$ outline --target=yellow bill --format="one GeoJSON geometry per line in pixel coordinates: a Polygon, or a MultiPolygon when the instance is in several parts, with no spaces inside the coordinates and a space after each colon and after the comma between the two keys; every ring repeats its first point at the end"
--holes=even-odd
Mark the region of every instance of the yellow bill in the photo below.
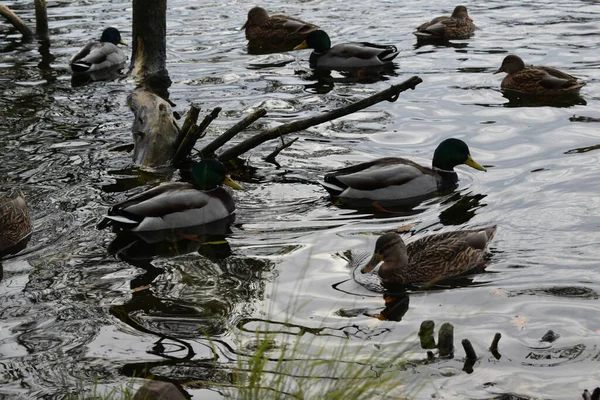
{"type": "Polygon", "coordinates": [[[243,190],[243,187],[239,184],[233,180],[232,181],[231,177],[228,175],[227,174],[223,183],[224,184],[234,189],[239,190],[243,190]]]}
{"type": "Polygon", "coordinates": [[[122,46],[123,45],[127,46],[127,43],[122,39],[121,38],[119,42],[122,46]]]}
{"type": "Polygon", "coordinates": [[[467,159],[464,164],[465,164],[475,169],[482,171],[486,171],[486,169],[475,161],[470,155],[469,155],[467,159]]]}
{"type": "Polygon", "coordinates": [[[302,43],[295,47],[294,48],[293,50],[299,50],[308,48],[308,46],[306,40],[302,42],[302,43]]]}

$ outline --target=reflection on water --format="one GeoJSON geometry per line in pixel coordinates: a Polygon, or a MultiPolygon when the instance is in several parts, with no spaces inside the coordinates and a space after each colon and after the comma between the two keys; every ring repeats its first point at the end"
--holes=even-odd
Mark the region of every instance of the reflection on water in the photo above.
{"type": "MultiPolygon", "coordinates": [[[[57,398],[97,385],[108,390],[142,376],[174,382],[191,397],[225,397],[222,386],[236,386],[238,359],[247,360],[258,335],[268,336],[273,344],[266,366],[277,377],[277,362],[290,369],[296,384],[304,375],[302,360],[340,360],[340,370],[319,370],[310,376],[310,394],[332,381],[348,383],[339,377],[379,351],[386,356],[406,347],[407,364],[394,360],[371,364],[366,380],[390,371],[397,380],[388,397],[432,398],[569,398],[597,385],[598,350],[596,345],[600,316],[594,307],[600,293],[597,242],[599,200],[597,113],[599,3],[586,1],[532,3],[491,1],[468,6],[480,29],[468,40],[417,46],[411,31],[423,21],[456,3],[391,2],[305,3],[270,3],[273,13],[287,12],[327,28],[338,43],[359,40],[394,44],[400,51],[396,70],[371,77],[350,77],[337,73],[317,76],[307,68],[308,53],[249,54],[242,27],[250,6],[240,2],[207,3],[169,0],[167,49],[173,111],[183,114],[193,102],[204,110],[224,109],[207,131],[206,143],[260,106],[268,113],[239,136],[239,140],[294,119],[306,118],[357,101],[417,74],[424,80],[414,91],[405,91],[397,99],[297,133],[298,141],[277,156],[277,166],[262,160],[277,144],[268,144],[243,156],[249,172],[239,173],[247,191],[236,193],[237,219],[222,236],[183,235],[157,240],[95,229],[110,205],[163,182],[179,180],[174,170],[146,172],[132,166],[130,152],[132,115],[125,101],[136,84],[127,78],[92,82],[74,88],[67,61],[83,44],[107,26],[118,26],[126,40],[131,34],[128,0],[49,2],[50,43],[24,43],[6,23],[0,23],[0,184],[23,189],[35,223],[28,249],[1,261],[0,397],[57,398]],[[486,269],[434,287],[408,287],[407,297],[385,289],[375,280],[363,286],[355,281],[342,252],[373,248],[376,235],[411,223],[414,236],[433,233],[445,226],[493,224],[500,225],[486,269]],[[407,207],[368,204],[363,208],[332,204],[316,183],[326,171],[380,157],[404,156],[424,165],[437,144],[450,136],[467,141],[473,154],[495,166],[482,175],[460,169],[460,183],[451,191],[407,207]],[[519,55],[535,65],[551,65],[570,71],[587,83],[579,97],[560,102],[504,96],[493,72],[508,53],[519,55]],[[459,346],[453,359],[428,358],[416,335],[423,320],[453,323],[457,341],[468,337],[480,357],[469,374],[464,370],[464,352],[459,346]],[[502,332],[498,358],[486,352],[495,333],[502,332]],[[540,343],[540,337],[550,328],[560,335],[556,341],[540,343]]],[[[29,2],[7,2],[25,21],[33,21],[33,8],[29,2]]]]}

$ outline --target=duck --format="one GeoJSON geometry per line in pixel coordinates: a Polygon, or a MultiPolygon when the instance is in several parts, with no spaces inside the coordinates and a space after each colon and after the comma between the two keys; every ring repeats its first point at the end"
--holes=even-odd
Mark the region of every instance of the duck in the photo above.
{"type": "Polygon", "coordinates": [[[466,7],[462,5],[458,5],[454,9],[451,16],[441,16],[434,19],[419,26],[413,34],[417,36],[417,39],[426,40],[439,40],[462,39],[468,38],[475,31],[475,26],[472,19],[470,18],[466,7]]]}
{"type": "Polygon", "coordinates": [[[311,53],[309,61],[311,68],[331,70],[338,70],[345,71],[373,67],[378,67],[391,65],[393,60],[399,53],[396,47],[392,45],[382,45],[364,42],[348,43],[343,43],[331,46],[331,41],[329,36],[324,30],[316,30],[311,32],[307,35],[306,40],[293,49],[298,50],[309,48],[315,50],[311,53]]]}
{"type": "Polygon", "coordinates": [[[494,74],[503,72],[507,73],[501,83],[501,88],[508,90],[526,94],[543,95],[558,95],[562,94],[571,95],[577,95],[582,87],[587,83],[578,81],[578,78],[554,68],[542,66],[526,66],[524,62],[519,56],[513,55],[509,55],[504,58],[501,67],[494,74]]]}
{"type": "Polygon", "coordinates": [[[309,33],[320,28],[310,23],[291,17],[284,15],[277,15],[269,16],[268,12],[262,7],[254,7],[248,13],[247,22],[240,28],[245,30],[245,35],[250,47],[258,47],[262,46],[271,47],[283,47],[290,50],[305,40],[309,33]]]}
{"type": "Polygon", "coordinates": [[[325,173],[324,180],[321,184],[333,197],[344,200],[358,199],[381,200],[405,200],[428,195],[445,188],[454,186],[458,181],[458,176],[454,169],[456,165],[464,164],[480,171],[487,171],[484,167],[479,164],[471,157],[469,148],[464,141],[454,138],[450,138],[441,142],[435,150],[431,169],[404,158],[391,157],[381,158],[325,173]]]}
{"type": "Polygon", "coordinates": [[[406,245],[400,235],[395,232],[386,233],[377,239],[373,256],[361,270],[363,274],[370,273],[378,266],[377,274],[384,285],[429,284],[464,273],[483,264],[486,247],[495,235],[497,228],[496,224],[475,229],[452,231],[425,236],[406,245]]]}
{"type": "Polygon", "coordinates": [[[97,71],[118,66],[126,62],[127,57],[121,48],[117,46],[118,44],[127,45],[122,39],[119,30],[113,27],[109,27],[104,30],[99,41],[88,42],[83,48],[72,57],[69,63],[73,72],[80,73],[85,73],[97,71]]]}
{"type": "Polygon", "coordinates": [[[12,189],[0,196],[0,256],[16,253],[24,248],[30,237],[32,232],[32,225],[29,210],[24,196],[22,192],[16,189],[12,189]]]}
{"type": "Polygon", "coordinates": [[[212,159],[205,159],[193,164],[191,170],[192,183],[182,182],[174,182],[163,184],[132,197],[111,207],[107,216],[99,223],[98,228],[102,229],[110,225],[118,231],[149,232],[190,227],[208,224],[232,216],[235,212],[235,203],[230,193],[220,185],[224,184],[236,190],[243,189],[241,185],[231,179],[226,173],[225,167],[220,161],[212,159]]]}

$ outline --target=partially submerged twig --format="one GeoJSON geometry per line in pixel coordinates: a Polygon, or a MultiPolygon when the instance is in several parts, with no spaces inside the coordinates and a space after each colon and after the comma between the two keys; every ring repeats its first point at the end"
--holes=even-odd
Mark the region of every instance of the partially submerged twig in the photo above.
{"type": "Polygon", "coordinates": [[[494,337],[491,345],[489,349],[493,356],[498,360],[502,357],[498,350],[498,345],[499,341],[501,338],[501,333],[497,332],[494,337]]]}
{"type": "Polygon", "coordinates": [[[22,35],[24,39],[30,39],[33,37],[33,33],[29,27],[24,23],[25,22],[6,6],[0,3],[0,15],[4,16],[22,35]]]}
{"type": "Polygon", "coordinates": [[[275,139],[287,134],[299,131],[358,111],[385,100],[390,101],[395,101],[398,97],[400,93],[409,89],[414,89],[416,85],[422,82],[421,78],[414,76],[400,84],[394,85],[387,89],[350,105],[334,110],[318,116],[299,120],[270,129],[245,140],[222,153],[218,158],[223,161],[235,158],[269,140],[275,139]]]}
{"type": "Polygon", "coordinates": [[[186,135],[181,143],[178,148],[173,159],[173,163],[177,164],[181,162],[189,155],[195,144],[197,140],[203,137],[203,133],[212,121],[217,118],[221,110],[221,107],[215,107],[211,113],[206,116],[199,126],[192,126],[188,131],[186,135]]]}
{"type": "Polygon", "coordinates": [[[296,137],[287,143],[284,143],[276,148],[272,153],[265,157],[265,161],[274,163],[275,161],[276,156],[283,150],[289,147],[300,138],[296,137]]]}
{"type": "Polygon", "coordinates": [[[213,155],[217,149],[218,149],[240,132],[242,131],[255,121],[262,117],[262,116],[266,115],[266,109],[259,108],[254,112],[248,115],[229,129],[214,140],[206,146],[201,150],[201,154],[205,157],[209,157],[213,155]]]}
{"type": "Polygon", "coordinates": [[[461,343],[462,343],[464,349],[466,354],[466,356],[463,367],[463,371],[469,374],[473,373],[473,366],[477,360],[477,356],[473,347],[471,343],[468,339],[463,339],[461,343]]]}

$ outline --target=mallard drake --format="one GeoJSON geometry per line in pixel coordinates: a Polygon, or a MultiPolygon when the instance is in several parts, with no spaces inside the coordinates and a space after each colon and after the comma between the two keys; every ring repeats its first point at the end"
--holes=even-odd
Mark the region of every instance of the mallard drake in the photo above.
{"type": "Polygon", "coordinates": [[[460,39],[468,38],[475,31],[475,26],[472,19],[469,17],[467,9],[465,6],[460,5],[456,6],[451,16],[443,16],[434,18],[434,19],[419,26],[414,34],[419,39],[441,40],[460,39]]]}
{"type": "Polygon", "coordinates": [[[24,247],[29,239],[32,232],[32,226],[29,211],[23,193],[17,190],[11,190],[0,197],[0,256],[16,253],[24,247]]]}
{"type": "Polygon", "coordinates": [[[500,88],[527,94],[545,95],[550,94],[578,94],[579,90],[587,83],[580,82],[573,76],[551,67],[539,66],[526,66],[522,59],[515,55],[508,55],[504,59],[500,68],[494,74],[506,72],[507,74],[502,81],[500,88]]]}
{"type": "Polygon", "coordinates": [[[481,264],[487,245],[494,237],[497,227],[493,225],[476,229],[456,231],[430,235],[419,239],[406,245],[398,233],[393,232],[385,234],[378,238],[373,255],[365,267],[361,269],[361,273],[369,273],[379,265],[378,275],[384,284],[393,285],[403,285],[421,283],[430,284],[443,279],[459,275],[481,264]]]}
{"type": "Polygon", "coordinates": [[[254,7],[248,13],[248,17],[246,22],[241,29],[245,29],[245,34],[246,38],[249,42],[249,47],[265,47],[283,48],[291,50],[303,41],[310,32],[318,29],[318,26],[312,24],[299,19],[283,15],[277,15],[269,16],[268,12],[262,7],[254,7]]]}
{"type": "Polygon", "coordinates": [[[192,166],[191,174],[193,183],[175,182],[160,185],[113,206],[109,211],[109,215],[98,225],[99,230],[111,224],[119,229],[135,232],[143,232],[188,227],[211,223],[228,217],[235,213],[235,206],[232,196],[220,185],[224,184],[236,189],[243,188],[228,176],[222,163],[217,160],[202,160],[192,166]]]}
{"type": "Polygon", "coordinates": [[[441,189],[454,186],[458,180],[458,176],[454,169],[456,165],[465,164],[480,171],[485,171],[485,168],[478,164],[471,156],[467,144],[460,139],[450,138],[441,142],[436,149],[433,157],[432,168],[425,167],[403,158],[388,157],[362,163],[325,174],[323,186],[333,196],[343,199],[399,200],[415,198],[433,193],[441,189]]]}
{"type": "Polygon", "coordinates": [[[342,71],[373,67],[379,67],[391,64],[392,61],[399,53],[394,45],[381,45],[364,42],[354,43],[344,43],[331,46],[331,42],[327,33],[321,30],[316,30],[311,32],[307,35],[306,40],[293,49],[298,50],[308,48],[314,49],[310,56],[309,62],[312,68],[332,70],[342,70],[342,71]]]}
{"type": "Polygon", "coordinates": [[[122,49],[117,46],[117,44],[126,44],[121,38],[120,32],[116,28],[110,27],[104,30],[99,41],[95,41],[88,43],[77,53],[70,59],[70,65],[73,72],[91,72],[113,67],[125,63],[127,58],[122,49]]]}

